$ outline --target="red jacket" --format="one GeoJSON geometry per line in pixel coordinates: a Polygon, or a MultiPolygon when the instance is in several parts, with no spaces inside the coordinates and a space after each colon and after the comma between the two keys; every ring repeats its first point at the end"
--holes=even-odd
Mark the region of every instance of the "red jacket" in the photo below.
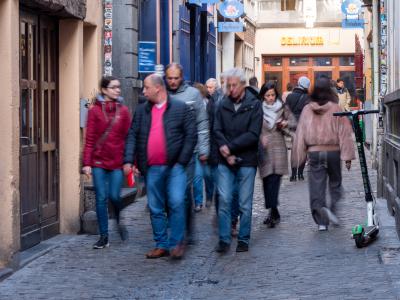
{"type": "Polygon", "coordinates": [[[123,157],[125,145],[125,140],[130,127],[131,117],[127,107],[117,102],[106,102],[97,100],[94,106],[90,109],[88,113],[86,137],[85,145],[83,153],[83,166],[97,167],[109,170],[119,169],[122,168],[123,162],[123,157]],[[103,134],[111,123],[114,117],[117,118],[108,134],[106,139],[101,138],[103,134]]]}

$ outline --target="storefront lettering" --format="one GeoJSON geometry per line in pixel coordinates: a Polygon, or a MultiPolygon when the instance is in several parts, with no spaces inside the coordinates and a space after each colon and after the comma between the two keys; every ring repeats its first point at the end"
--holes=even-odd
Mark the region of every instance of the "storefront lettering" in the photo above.
{"type": "Polygon", "coordinates": [[[281,40],[281,45],[284,46],[323,46],[324,44],[324,38],[320,36],[311,37],[307,37],[303,36],[304,37],[282,37],[281,40]]]}

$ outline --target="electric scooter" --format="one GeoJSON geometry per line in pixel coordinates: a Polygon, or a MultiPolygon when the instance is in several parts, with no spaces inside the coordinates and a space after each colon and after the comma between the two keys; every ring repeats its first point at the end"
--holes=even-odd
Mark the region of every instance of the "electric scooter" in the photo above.
{"type": "Polygon", "coordinates": [[[359,116],[362,115],[375,113],[379,113],[379,110],[356,110],[354,111],[333,113],[334,116],[347,116],[351,120],[355,134],[360,163],[365,195],[365,200],[367,203],[367,224],[359,224],[352,228],[352,237],[355,241],[357,248],[362,248],[375,240],[379,232],[379,221],[375,209],[375,200],[372,194],[370,182],[368,174],[367,162],[366,161],[363,143],[363,132],[359,122],[359,116]]]}

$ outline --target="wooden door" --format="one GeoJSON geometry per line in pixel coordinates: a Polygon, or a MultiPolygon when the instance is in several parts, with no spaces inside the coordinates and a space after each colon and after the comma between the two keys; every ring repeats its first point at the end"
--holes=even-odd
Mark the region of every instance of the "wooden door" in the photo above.
{"type": "Polygon", "coordinates": [[[57,93],[57,24],[54,20],[42,18],[37,15],[21,12],[20,17],[20,87],[21,91],[20,108],[20,199],[21,221],[21,250],[29,248],[43,240],[55,235],[59,230],[58,205],[59,194],[58,157],[58,116],[57,93]]]}

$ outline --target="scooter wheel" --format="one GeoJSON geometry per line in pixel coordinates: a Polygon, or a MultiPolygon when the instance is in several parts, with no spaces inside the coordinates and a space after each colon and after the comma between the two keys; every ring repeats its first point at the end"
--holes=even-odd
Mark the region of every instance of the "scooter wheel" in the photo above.
{"type": "Polygon", "coordinates": [[[354,235],[354,237],[355,243],[357,248],[363,248],[364,244],[364,235],[363,237],[364,231],[360,234],[354,235]]]}

